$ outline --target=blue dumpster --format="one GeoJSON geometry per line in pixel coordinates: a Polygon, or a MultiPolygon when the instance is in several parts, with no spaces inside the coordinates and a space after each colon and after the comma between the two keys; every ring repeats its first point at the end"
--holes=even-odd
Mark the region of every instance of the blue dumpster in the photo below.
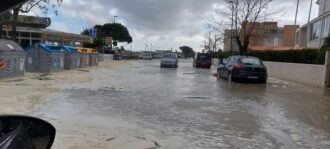
{"type": "Polygon", "coordinates": [[[30,47],[26,50],[27,52],[26,70],[30,72],[40,72],[45,73],[56,72],[64,70],[64,61],[65,53],[62,47],[46,44],[34,44],[36,45],[30,47]]]}
{"type": "Polygon", "coordinates": [[[63,50],[65,51],[65,55],[64,59],[65,63],[64,68],[66,70],[73,70],[81,67],[80,66],[81,55],[78,50],[74,47],[70,46],[62,46],[63,50]]]}

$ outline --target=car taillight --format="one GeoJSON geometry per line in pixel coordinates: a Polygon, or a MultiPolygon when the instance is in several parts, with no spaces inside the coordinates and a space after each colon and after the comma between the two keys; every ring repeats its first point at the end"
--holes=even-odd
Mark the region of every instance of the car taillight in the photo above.
{"type": "Polygon", "coordinates": [[[239,70],[241,69],[241,65],[237,64],[232,65],[234,66],[234,69],[239,70]]]}

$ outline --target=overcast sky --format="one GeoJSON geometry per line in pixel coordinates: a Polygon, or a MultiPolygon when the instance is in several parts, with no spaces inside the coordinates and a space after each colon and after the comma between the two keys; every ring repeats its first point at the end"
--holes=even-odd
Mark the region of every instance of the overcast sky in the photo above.
{"type": "MultiPolygon", "coordinates": [[[[150,48],[151,43],[155,48],[168,49],[172,48],[177,49],[181,46],[185,45],[193,47],[197,51],[201,51],[206,31],[206,25],[214,12],[214,7],[223,5],[223,0],[78,0],[64,0],[59,10],[61,14],[54,16],[50,13],[47,15],[52,18],[52,24],[50,28],[62,31],[78,33],[85,27],[90,27],[96,24],[103,24],[107,22],[112,22],[114,15],[118,16],[117,21],[126,25],[131,33],[133,38],[133,50],[144,50],[146,42],[150,48]]],[[[269,9],[277,8],[283,11],[279,14],[268,19],[271,21],[278,21],[279,25],[288,24],[293,24],[295,11],[296,0],[273,0],[272,4],[269,9]]],[[[310,0],[301,0],[298,18],[298,24],[302,25],[307,22],[310,0]]],[[[318,6],[314,3],[312,18],[315,18],[318,14],[318,6]]],[[[127,48],[132,47],[128,44],[127,48]]]]}

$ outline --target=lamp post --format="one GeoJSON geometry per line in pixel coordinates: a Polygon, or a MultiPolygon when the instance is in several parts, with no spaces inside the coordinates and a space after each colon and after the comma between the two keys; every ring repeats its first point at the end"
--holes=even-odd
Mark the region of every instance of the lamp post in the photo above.
{"type": "Polygon", "coordinates": [[[234,2],[235,1],[231,0],[229,2],[231,6],[231,13],[232,17],[231,18],[231,23],[230,38],[230,55],[232,55],[233,49],[233,20],[234,22],[233,18],[234,20],[233,15],[233,6],[234,2]]]}

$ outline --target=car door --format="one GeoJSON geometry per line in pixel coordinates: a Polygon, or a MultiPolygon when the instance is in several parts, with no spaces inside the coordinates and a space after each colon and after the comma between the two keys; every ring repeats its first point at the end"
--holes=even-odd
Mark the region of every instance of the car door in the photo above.
{"type": "Polygon", "coordinates": [[[230,58],[226,64],[225,70],[223,75],[224,75],[225,78],[228,78],[228,75],[231,70],[233,66],[234,60],[235,62],[235,57],[230,57],[230,58]]]}
{"type": "Polygon", "coordinates": [[[230,64],[230,62],[232,58],[233,57],[230,57],[225,60],[227,61],[224,61],[224,63],[220,65],[219,69],[219,73],[221,77],[227,78],[228,77],[227,73],[228,75],[228,71],[227,66],[229,62],[230,64]]]}

